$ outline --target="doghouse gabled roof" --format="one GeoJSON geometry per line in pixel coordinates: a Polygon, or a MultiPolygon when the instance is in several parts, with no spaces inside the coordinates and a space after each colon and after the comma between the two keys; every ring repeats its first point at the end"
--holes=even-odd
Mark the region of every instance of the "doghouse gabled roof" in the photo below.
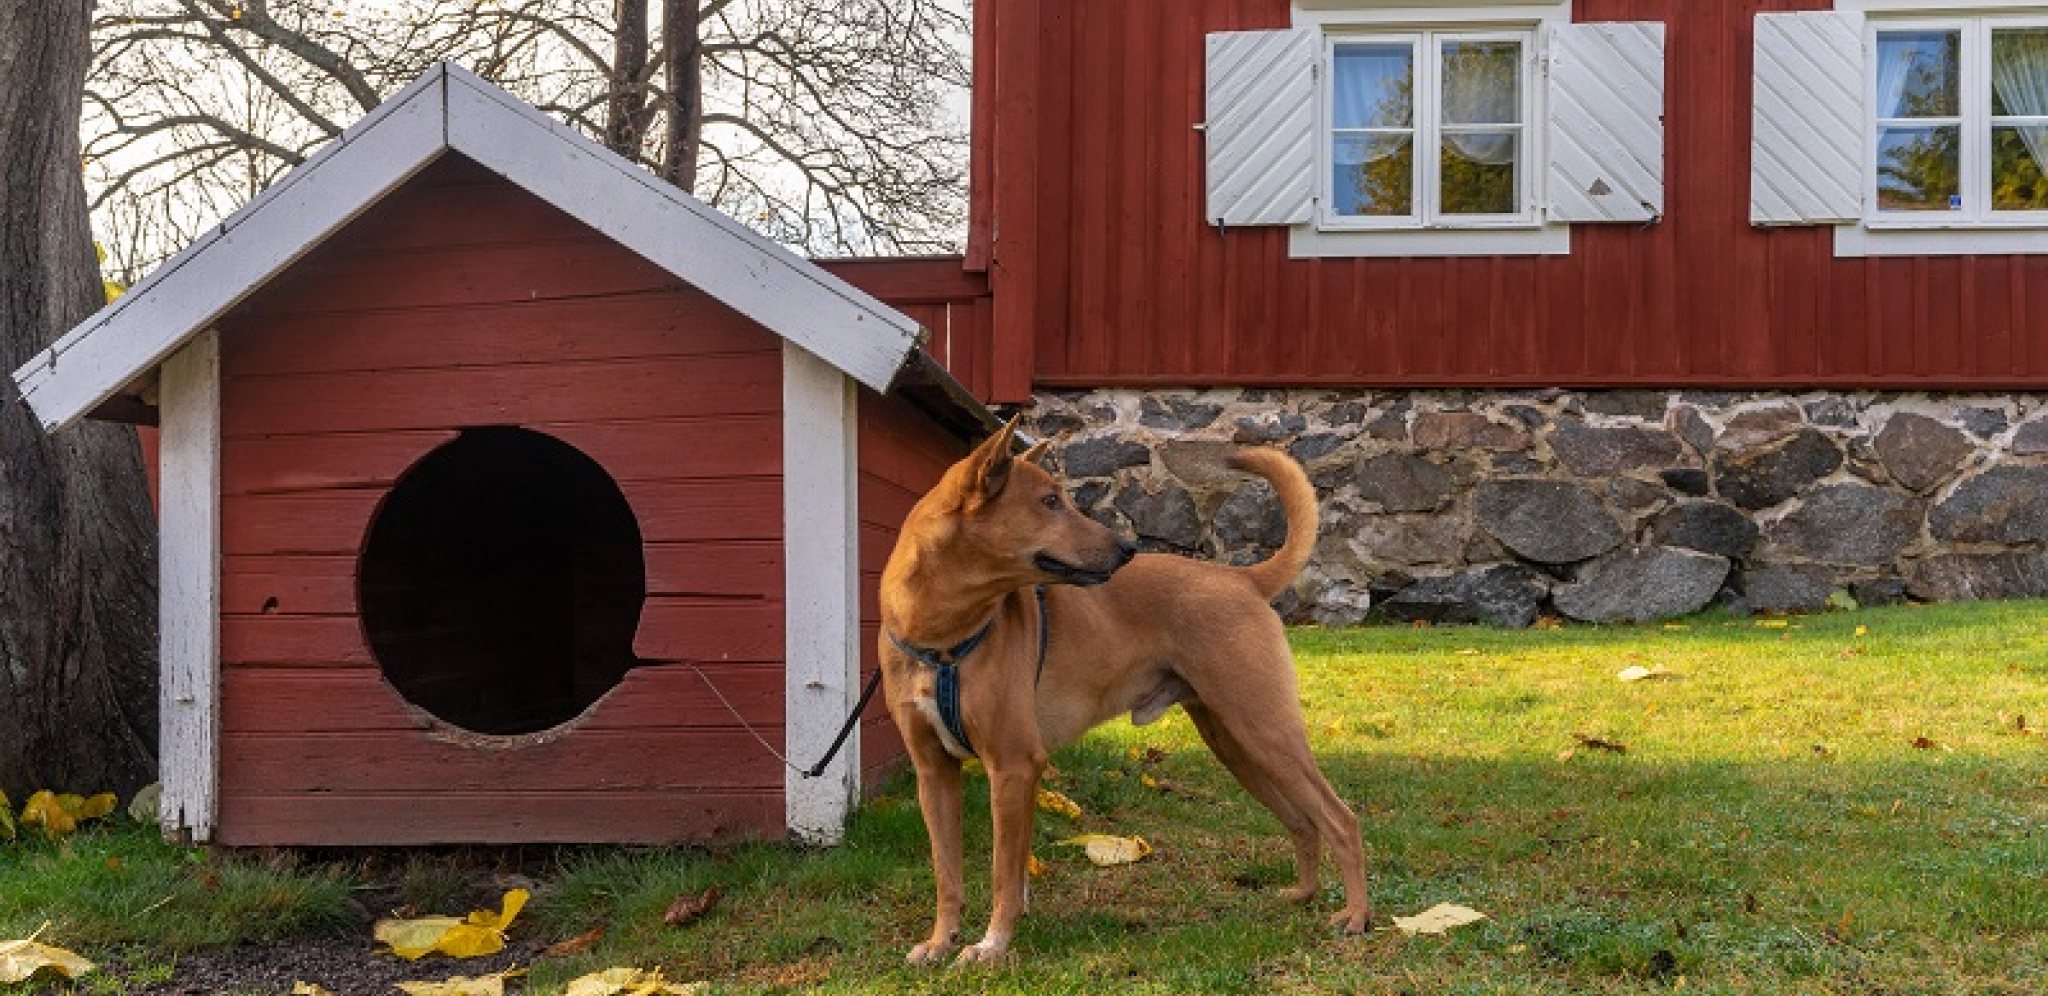
{"type": "Polygon", "coordinates": [[[354,124],[326,147],[12,374],[26,400],[47,430],[71,424],[150,371],[217,318],[444,153],[460,152],[881,393],[917,350],[917,323],[676,187],[663,182],[470,72],[443,62],[354,124]]]}

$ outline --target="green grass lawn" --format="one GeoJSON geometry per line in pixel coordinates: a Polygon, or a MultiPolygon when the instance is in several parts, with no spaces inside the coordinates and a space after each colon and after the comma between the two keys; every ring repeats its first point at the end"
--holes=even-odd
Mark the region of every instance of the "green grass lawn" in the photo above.
{"type": "MultiPolygon", "coordinates": [[[[1855,612],[1761,623],[1709,614],[1676,626],[1528,631],[1378,629],[1294,632],[1311,735],[1330,779],[1361,814],[1379,919],[1457,901],[1492,918],[1443,937],[1336,937],[1322,921],[1339,904],[1333,868],[1317,912],[1283,906],[1275,892],[1291,876],[1290,851],[1277,823],[1232,784],[1178,713],[1147,729],[1116,723],[1056,757],[1056,786],[1085,810],[1080,820],[1041,814],[1036,852],[1046,865],[1008,967],[957,972],[902,967],[901,955],[927,928],[932,895],[922,825],[907,781],[892,785],[857,817],[845,846],[812,854],[766,845],[723,850],[576,850],[545,859],[535,900],[515,933],[552,940],[609,926],[595,952],[535,963],[525,992],[556,992],[566,979],[607,965],[663,965],[671,979],[712,979],[717,992],[1943,993],[2048,993],[2048,734],[2048,613],[2039,602],[1855,612]],[[1134,866],[1100,869],[1054,840],[1087,831],[1143,835],[1157,852],[1134,866]],[[717,884],[726,898],[695,926],[666,928],[660,914],[675,895],[717,884]],[[1677,677],[1629,683],[1615,677],[1628,665],[1670,669],[1677,677]]],[[[129,831],[0,850],[0,937],[18,937],[52,920],[46,939],[87,953],[138,942],[148,952],[346,926],[351,866],[196,858],[129,831]]],[[[986,786],[970,783],[969,940],[984,922],[988,900],[986,786]]],[[[459,973],[446,962],[419,977],[459,973]]]]}

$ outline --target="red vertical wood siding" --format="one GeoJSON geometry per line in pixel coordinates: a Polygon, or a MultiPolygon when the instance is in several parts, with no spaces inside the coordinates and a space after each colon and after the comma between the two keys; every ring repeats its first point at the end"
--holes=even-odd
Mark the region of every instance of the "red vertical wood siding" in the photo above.
{"type": "Polygon", "coordinates": [[[994,373],[992,302],[987,274],[971,270],[972,261],[955,256],[938,257],[848,259],[820,261],[823,268],[910,317],[926,331],[923,349],[977,398],[991,397],[994,373]]]}
{"type": "MultiPolygon", "coordinates": [[[[881,573],[900,533],[902,523],[913,506],[971,446],[944,431],[906,402],[896,397],[884,397],[863,389],[860,394],[858,422],[859,478],[857,486],[860,579],[862,680],[866,681],[878,666],[878,642],[880,635],[878,592],[881,573]]],[[[862,729],[863,784],[871,791],[899,765],[905,750],[886,706],[879,696],[864,715],[862,729]]]]}
{"type": "Polygon", "coordinates": [[[994,400],[1021,400],[1027,383],[1054,386],[1273,384],[1388,386],[1532,385],[1815,386],[1900,389],[2038,387],[2048,382],[2048,292],[2040,292],[2048,258],[1835,259],[1831,228],[1760,230],[1748,225],[1752,18],[1761,10],[1819,9],[1824,0],[1577,0],[1577,20],[1661,20],[1667,24],[1667,218],[1652,227],[1576,225],[1569,257],[1289,260],[1282,229],[1213,230],[1203,225],[1202,52],[1206,32],[1286,27],[1287,0],[990,0],[995,40],[978,39],[976,162],[992,161],[993,183],[974,192],[970,255],[988,251],[995,294],[994,400]]]}
{"type": "Polygon", "coordinates": [[[223,719],[219,839],[226,843],[385,844],[438,841],[670,841],[783,833],[782,769],[682,661],[696,661],[756,731],[778,743],[783,725],[780,339],[533,197],[456,158],[436,165],[356,221],[223,320],[223,719]],[[518,425],[568,441],[614,477],[640,523],[648,589],[634,650],[645,661],[566,731],[519,746],[470,747],[405,703],[380,674],[357,618],[355,564],[373,514],[397,476],[463,426],[518,425]]]}

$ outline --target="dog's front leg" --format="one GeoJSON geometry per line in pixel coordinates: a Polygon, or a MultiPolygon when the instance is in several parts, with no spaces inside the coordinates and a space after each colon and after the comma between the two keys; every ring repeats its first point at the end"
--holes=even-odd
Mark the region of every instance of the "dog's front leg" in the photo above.
{"type": "Polygon", "coordinates": [[[1043,756],[1013,759],[999,768],[996,762],[989,762],[993,835],[993,876],[994,907],[986,934],[980,942],[962,950],[955,964],[996,961],[1007,952],[1018,919],[1027,905],[1028,869],[1036,808],[1036,790],[1045,765],[1043,756]]]}
{"type": "Polygon", "coordinates": [[[931,935],[908,952],[907,961],[912,964],[933,964],[956,948],[964,899],[962,825],[964,808],[961,763],[932,741],[924,751],[912,746],[919,801],[931,846],[932,864],[936,885],[936,913],[931,935]]]}

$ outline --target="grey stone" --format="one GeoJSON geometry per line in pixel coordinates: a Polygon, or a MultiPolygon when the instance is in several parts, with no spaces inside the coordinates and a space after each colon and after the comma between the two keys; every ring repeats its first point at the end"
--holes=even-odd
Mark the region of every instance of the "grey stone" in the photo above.
{"type": "Polygon", "coordinates": [[[1107,476],[1123,468],[1146,465],[1150,460],[1150,450],[1137,442],[1110,435],[1105,435],[1068,442],[1059,450],[1060,466],[1063,473],[1070,477],[1096,477],[1107,476]]]}
{"type": "Polygon", "coordinates": [[[1703,608],[1716,596],[1731,567],[1727,558],[1668,546],[1621,549],[1583,567],[1576,583],[1559,588],[1553,598],[1559,611],[1574,619],[1592,623],[1644,622],[1690,614],[1703,608]]]}
{"type": "Polygon", "coordinates": [[[1501,453],[1492,457],[1491,466],[1498,473],[1517,476],[1541,474],[1548,466],[1541,461],[1526,453],[1501,453]]]}
{"type": "Polygon", "coordinates": [[[1918,536],[1924,505],[1896,492],[1860,484],[1843,483],[1816,489],[1799,506],[1766,529],[1772,553],[1828,564],[1878,566],[1893,562],[1918,536]]]}
{"type": "Polygon", "coordinates": [[[1433,624],[1454,625],[1481,623],[1523,629],[1536,623],[1550,586],[1542,574],[1521,565],[1502,564],[1445,576],[1419,579],[1382,600],[1375,610],[1374,618],[1403,622],[1426,621],[1433,624]]]}
{"type": "Polygon", "coordinates": [[[1367,619],[1373,603],[1370,587],[1342,578],[1329,580],[1316,592],[1312,617],[1318,624],[1328,627],[1351,627],[1363,624],[1367,619]]]}
{"type": "Polygon", "coordinates": [[[1211,520],[1211,530],[1221,543],[1230,547],[1249,545],[1269,550],[1279,547],[1286,539],[1288,523],[1272,488],[1266,481],[1256,481],[1236,489],[1216,510],[1211,520]]]}
{"type": "Polygon", "coordinates": [[[1111,491],[1111,486],[1107,481],[1096,480],[1085,482],[1074,488],[1071,493],[1072,500],[1076,507],[1084,512],[1091,512],[1100,506],[1111,491]]]}
{"type": "Polygon", "coordinates": [[[1874,451],[1894,480],[1912,491],[1926,493],[1954,474],[1975,448],[1962,432],[1922,415],[1900,411],[1891,416],[1873,442],[1874,451]]]}
{"type": "Polygon", "coordinates": [[[1591,477],[1607,476],[1631,470],[1667,468],[1678,462],[1681,450],[1678,438],[1663,430],[1631,427],[1609,428],[1589,427],[1580,423],[1567,421],[1558,424],[1550,440],[1551,450],[1569,471],[1577,475],[1591,477]]]}
{"type": "Polygon", "coordinates": [[[1669,399],[1668,392],[1633,390],[1587,392],[1583,397],[1584,408],[1588,411],[1597,414],[1634,417],[1648,421],[1660,421],[1664,418],[1669,399]]]}
{"type": "Polygon", "coordinates": [[[1146,491],[1134,483],[1119,491],[1114,500],[1115,507],[1130,521],[1133,530],[1141,540],[1151,540],[1187,551],[1198,548],[1204,531],[1194,501],[1186,490],[1176,485],[1167,485],[1155,493],[1146,491]]]}
{"type": "Polygon", "coordinates": [[[1520,427],[1493,421],[1482,415],[1469,412],[1429,412],[1416,415],[1413,426],[1413,437],[1416,445],[1424,450],[1467,449],[1506,451],[1523,449],[1530,443],[1527,431],[1520,427]]]}
{"type": "Polygon", "coordinates": [[[1548,423],[1548,418],[1542,410],[1528,405],[1510,405],[1505,408],[1505,412],[1526,428],[1536,429],[1548,423]]]}
{"type": "Polygon", "coordinates": [[[1737,413],[1729,418],[1715,445],[1724,450],[1743,450],[1785,436],[1799,429],[1803,423],[1803,412],[1796,404],[1781,403],[1737,413]]]}
{"type": "Polygon", "coordinates": [[[1832,573],[1815,567],[1795,565],[1770,565],[1743,570],[1737,579],[1740,595],[1730,607],[1734,611],[1743,614],[1766,613],[1816,612],[1826,608],[1829,597],[1838,587],[1832,573]]]}
{"type": "Polygon", "coordinates": [[[1736,560],[1747,557],[1760,535],[1760,530],[1744,513],[1730,506],[1710,501],[1693,501],[1682,503],[1661,513],[1651,522],[1649,536],[1652,542],[1662,545],[1687,548],[1736,560]]]}
{"type": "Polygon", "coordinates": [[[1896,578],[1879,578],[1852,582],[1849,587],[1850,594],[1860,606],[1868,607],[1900,605],[1909,601],[1909,588],[1904,580],[1896,578]]]}
{"type": "Polygon", "coordinates": [[[1606,486],[1607,499],[1616,507],[1632,514],[1639,514],[1658,508],[1670,500],[1672,496],[1669,490],[1656,484],[1629,477],[1619,477],[1609,481],[1606,486]]]}
{"type": "Polygon", "coordinates": [[[1346,440],[1342,436],[1332,433],[1320,433],[1303,436],[1288,447],[1288,452],[1298,460],[1306,464],[1328,455],[1342,446],[1346,440]]]}
{"type": "Polygon", "coordinates": [[[1763,447],[1715,455],[1715,483],[1721,495],[1741,507],[1753,510],[1764,509],[1788,500],[1840,467],[1843,459],[1841,450],[1829,438],[1815,430],[1805,429],[1763,447]]]}
{"type": "Polygon", "coordinates": [[[1277,443],[1297,436],[1307,429],[1307,419],[1297,412],[1281,411],[1270,415],[1237,419],[1233,439],[1240,443],[1277,443]]]}
{"type": "Polygon", "coordinates": [[[1320,420],[1323,425],[1334,428],[1364,423],[1365,417],[1371,413],[1370,405],[1363,401],[1346,401],[1331,405],[1322,415],[1320,420]]]}
{"type": "Polygon", "coordinates": [[[1244,474],[1230,467],[1229,462],[1241,447],[1228,441],[1213,439],[1170,439],[1158,444],[1157,453],[1167,472],[1191,486],[1208,487],[1225,484],[1233,485],[1246,479],[1244,474]]]}
{"type": "Polygon", "coordinates": [[[1223,410],[1223,405],[1209,402],[1200,402],[1181,397],[1148,395],[1141,399],[1139,421],[1147,427],[1177,431],[1205,428],[1213,423],[1223,410]]]}
{"type": "Polygon", "coordinates": [[[1447,470],[1419,455],[1403,453],[1384,453],[1361,461],[1354,476],[1361,497],[1378,504],[1387,512],[1423,512],[1437,510],[1448,503],[1456,488],[1456,481],[1447,470]]]}
{"type": "Polygon", "coordinates": [[[1565,564],[1590,559],[1618,546],[1625,536],[1613,516],[1589,487],[1575,482],[1529,479],[1481,481],[1476,490],[1476,511],[1481,527],[1520,557],[1542,563],[1565,564]]]}
{"type": "Polygon", "coordinates": [[[1660,472],[1659,478],[1671,489],[1687,496],[1698,497],[1708,495],[1710,488],[1709,478],[1705,470],[1691,469],[1673,469],[1660,472]]]}
{"type": "Polygon", "coordinates": [[[1465,558],[1466,539],[1459,522],[1451,517],[1434,515],[1366,516],[1355,525],[1350,543],[1352,551],[1363,560],[1412,566],[1457,564],[1465,558]]]}
{"type": "Polygon", "coordinates": [[[1033,414],[1028,427],[1032,433],[1042,438],[1055,438],[1088,428],[1091,423],[1081,414],[1067,410],[1042,410],[1033,414]]]}
{"type": "Polygon", "coordinates": [[[1409,401],[1403,400],[1390,407],[1387,411],[1372,420],[1365,428],[1366,435],[1373,439],[1394,442],[1408,440],[1408,417],[1413,405],[1409,401]]]}
{"type": "Polygon", "coordinates": [[[1857,426],[1857,415],[1855,407],[1844,399],[1837,397],[1828,397],[1804,404],[1803,411],[1808,422],[1817,425],[1841,428],[1853,428],[1857,426]]]}
{"type": "Polygon", "coordinates": [[[2011,451],[2014,455],[2029,456],[2048,453],[2048,417],[2038,417],[2021,424],[2012,436],[2011,451]]]}
{"type": "Polygon", "coordinates": [[[1929,518],[1933,536],[1941,540],[2014,544],[2048,540],[2048,467],[2000,466],[1964,480],[1932,512],[1929,518]]]}
{"type": "Polygon", "coordinates": [[[1692,449],[1703,455],[1713,449],[1716,432],[1697,409],[1690,406],[1680,406],[1672,409],[1668,420],[1669,428],[1692,449]]]}
{"type": "Polygon", "coordinates": [[[1991,554],[1949,554],[1930,557],[1915,565],[1909,572],[1908,591],[1917,599],[1946,602],[1991,600],[2048,596],[2048,550],[1991,554]]]}
{"type": "Polygon", "coordinates": [[[1957,416],[1963,427],[1980,439],[1988,439],[2004,432],[2010,423],[2007,413],[2003,409],[1978,407],[1965,407],[1958,410],[1957,416]]]}

